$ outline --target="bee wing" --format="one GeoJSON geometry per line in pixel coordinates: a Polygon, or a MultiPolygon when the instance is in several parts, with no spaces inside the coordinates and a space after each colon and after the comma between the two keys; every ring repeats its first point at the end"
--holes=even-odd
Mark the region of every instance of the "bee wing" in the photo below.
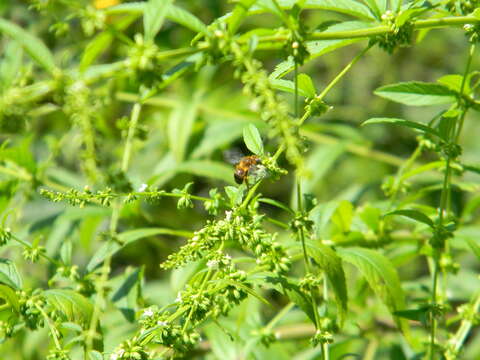
{"type": "Polygon", "coordinates": [[[240,161],[244,155],[239,149],[231,149],[223,151],[224,160],[232,164],[236,164],[240,162],[240,161]]]}

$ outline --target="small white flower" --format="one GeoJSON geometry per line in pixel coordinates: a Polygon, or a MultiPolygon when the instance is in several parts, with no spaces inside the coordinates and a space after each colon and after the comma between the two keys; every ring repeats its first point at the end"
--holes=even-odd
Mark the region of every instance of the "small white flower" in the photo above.
{"type": "Polygon", "coordinates": [[[227,254],[223,257],[228,261],[229,261],[233,258],[228,254],[227,254]]]}
{"type": "Polygon", "coordinates": [[[148,185],[144,183],[142,183],[138,189],[138,192],[143,192],[147,189],[148,185]]]}
{"type": "Polygon", "coordinates": [[[154,311],[153,313],[152,309],[148,308],[149,309],[145,309],[143,313],[143,316],[146,317],[150,317],[154,315],[154,311]]]}
{"type": "Polygon", "coordinates": [[[226,211],[225,214],[226,215],[225,218],[228,222],[229,221],[231,220],[232,212],[233,211],[226,211]]]}
{"type": "Polygon", "coordinates": [[[209,260],[206,265],[207,265],[208,268],[213,269],[217,267],[218,266],[218,262],[219,261],[211,259],[213,260],[209,260]]]}
{"type": "Polygon", "coordinates": [[[125,351],[124,349],[119,349],[119,350],[115,352],[110,355],[110,360],[117,360],[119,359],[124,355],[125,351]]]}
{"type": "Polygon", "coordinates": [[[178,291],[177,296],[175,300],[175,302],[182,302],[182,299],[180,291],[179,293],[178,291]]]}
{"type": "Polygon", "coordinates": [[[168,322],[166,321],[157,321],[157,325],[162,326],[167,326],[168,324],[168,322]]]}
{"type": "Polygon", "coordinates": [[[468,31],[473,29],[475,27],[471,24],[465,24],[463,28],[464,28],[464,30],[468,31]]]}

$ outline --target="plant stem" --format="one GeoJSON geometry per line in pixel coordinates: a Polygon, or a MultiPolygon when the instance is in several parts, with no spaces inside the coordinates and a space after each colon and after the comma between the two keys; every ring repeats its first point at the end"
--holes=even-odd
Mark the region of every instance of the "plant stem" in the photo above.
{"type": "MultiPolygon", "coordinates": [[[[464,319],[461,324],[456,334],[452,337],[450,341],[449,341],[452,345],[455,352],[458,352],[462,346],[468,334],[472,328],[474,324],[471,319],[464,319]]],[[[473,301],[472,310],[472,314],[477,314],[479,310],[480,306],[480,292],[476,294],[476,295],[473,301]]]]}
{"type": "Polygon", "coordinates": [[[124,172],[126,172],[128,168],[130,160],[133,141],[138,121],[141,109],[141,104],[137,102],[134,105],[132,110],[131,117],[124,151],[121,170],[124,172]]]}
{"type": "Polygon", "coordinates": [[[61,350],[62,348],[59,339],[57,335],[58,330],[56,329],[55,325],[53,325],[51,320],[43,309],[42,307],[37,304],[35,304],[36,309],[37,308],[44,318],[46,322],[51,334],[55,344],[55,346],[57,350],[61,350]]]}
{"type": "Polygon", "coordinates": [[[298,98],[299,100],[298,91],[298,66],[297,62],[295,62],[294,67],[294,114],[295,118],[298,118],[298,111],[299,113],[298,104],[298,98]]]}
{"type": "Polygon", "coordinates": [[[433,272],[432,279],[433,284],[432,285],[432,296],[431,303],[432,301],[431,318],[430,341],[430,360],[434,360],[435,350],[435,344],[436,328],[437,324],[436,319],[435,308],[437,299],[436,298],[437,291],[438,275],[438,259],[434,258],[433,272]]]}
{"type": "MultiPolygon", "coordinates": [[[[302,227],[300,227],[300,235],[299,235],[302,246],[304,264],[305,266],[305,271],[308,276],[311,272],[311,262],[307,250],[306,246],[305,235],[302,227]]],[[[320,317],[318,312],[318,308],[315,296],[313,289],[311,289],[311,298],[315,321],[315,326],[318,332],[320,328],[320,317]]],[[[297,176],[297,211],[303,215],[302,189],[301,191],[301,180],[299,176],[297,176]]],[[[324,344],[322,344],[322,356],[323,360],[327,360],[329,356],[328,351],[328,345],[325,349],[324,344]]]]}
{"type": "MultiPolygon", "coordinates": [[[[469,54],[467,61],[467,64],[464,72],[460,89],[460,96],[463,98],[468,76],[468,75],[470,71],[471,64],[475,50],[475,45],[474,43],[470,45],[469,54]]],[[[460,134],[463,128],[464,121],[466,114],[466,109],[465,109],[460,118],[460,120],[457,132],[455,136],[455,141],[458,142],[460,134]]]]}
{"type": "Polygon", "coordinates": [[[322,100],[328,93],[342,78],[353,66],[356,62],[361,59],[366,52],[374,45],[370,44],[365,48],[352,59],[342,70],[325,88],[317,97],[317,99],[322,100]]]}
{"type": "MultiPolygon", "coordinates": [[[[359,38],[367,38],[386,34],[395,31],[391,27],[384,25],[374,27],[365,29],[330,32],[319,31],[309,34],[307,38],[309,40],[335,40],[359,38]]],[[[412,23],[414,30],[432,28],[438,28],[454,26],[459,26],[467,24],[477,24],[480,20],[473,16],[457,16],[455,17],[447,17],[435,19],[428,19],[416,21],[412,23]]],[[[288,34],[286,33],[276,35],[260,37],[259,40],[260,43],[267,42],[285,42],[288,38],[288,34]]]]}

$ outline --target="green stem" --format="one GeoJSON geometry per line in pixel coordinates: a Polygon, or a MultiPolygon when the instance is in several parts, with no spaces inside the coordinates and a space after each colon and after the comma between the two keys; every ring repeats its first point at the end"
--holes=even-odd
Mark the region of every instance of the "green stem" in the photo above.
{"type": "Polygon", "coordinates": [[[438,274],[438,260],[435,256],[434,261],[434,265],[432,279],[432,297],[431,301],[432,303],[432,307],[430,315],[431,317],[430,340],[430,360],[434,360],[435,356],[435,340],[437,323],[436,318],[435,310],[437,300],[436,296],[437,292],[438,274]]]}
{"type": "Polygon", "coordinates": [[[125,146],[122,162],[122,166],[121,168],[123,172],[126,172],[128,168],[131,156],[133,141],[141,109],[141,103],[135,103],[132,110],[130,123],[125,146]]]}
{"type": "Polygon", "coordinates": [[[37,304],[35,304],[36,309],[37,308],[44,318],[46,322],[51,334],[55,344],[56,349],[58,350],[62,350],[59,339],[57,335],[58,331],[52,323],[51,319],[48,316],[41,306],[37,304]]]}
{"type": "MultiPolygon", "coordinates": [[[[303,257],[305,268],[306,273],[308,276],[311,272],[311,262],[307,250],[306,246],[305,235],[302,226],[300,229],[300,240],[302,245],[303,257]]],[[[311,289],[311,296],[312,306],[314,314],[315,324],[316,329],[319,330],[320,328],[320,317],[318,311],[317,300],[316,302],[315,294],[313,289],[311,289]]],[[[302,214],[303,212],[302,190],[301,187],[301,180],[299,176],[297,176],[297,211],[302,214]]],[[[327,360],[329,356],[328,353],[328,345],[325,350],[325,348],[322,343],[322,359],[327,360]]]]}
{"type": "MultiPolygon", "coordinates": [[[[471,44],[467,61],[467,63],[462,80],[461,86],[460,89],[460,95],[463,99],[464,95],[468,95],[469,94],[464,94],[465,89],[467,81],[468,75],[469,74],[472,61],[475,49],[475,44],[471,44]]],[[[460,120],[457,132],[455,138],[455,140],[458,144],[459,137],[462,130],[466,113],[466,109],[465,109],[460,118],[460,120]]]]}
{"type": "MultiPolygon", "coordinates": [[[[458,352],[461,348],[467,336],[472,328],[474,324],[471,319],[464,319],[461,324],[456,334],[453,336],[449,342],[452,346],[455,352],[458,352]]],[[[477,293],[473,302],[471,314],[477,314],[479,310],[480,306],[480,293],[477,293]]]]}
{"type": "Polygon", "coordinates": [[[299,112],[298,105],[298,98],[299,100],[298,91],[298,65],[296,61],[295,60],[294,67],[294,115],[297,120],[298,116],[298,110],[299,112]]]}
{"type": "MultiPolygon", "coordinates": [[[[380,25],[375,27],[364,29],[329,32],[319,31],[311,33],[307,37],[308,40],[335,40],[373,37],[390,33],[391,33],[395,30],[390,27],[385,25],[380,25]]],[[[435,19],[428,19],[416,21],[412,23],[414,30],[432,28],[440,28],[454,26],[459,26],[467,24],[477,24],[480,20],[473,16],[459,16],[457,17],[447,17],[435,19]]],[[[288,34],[286,33],[276,35],[260,37],[259,40],[260,43],[267,42],[284,42],[288,40],[288,34]]]]}
{"type": "Polygon", "coordinates": [[[342,78],[353,66],[356,62],[361,59],[366,52],[374,45],[370,44],[365,48],[352,59],[342,70],[325,88],[317,97],[318,100],[323,100],[323,99],[328,93],[342,78]]]}

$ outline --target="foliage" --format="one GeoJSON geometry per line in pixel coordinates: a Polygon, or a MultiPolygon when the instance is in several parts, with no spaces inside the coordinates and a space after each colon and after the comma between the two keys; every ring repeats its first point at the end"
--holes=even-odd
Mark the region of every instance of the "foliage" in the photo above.
{"type": "Polygon", "coordinates": [[[236,359],[343,359],[349,356],[397,359],[475,359],[480,355],[478,273],[480,256],[479,223],[477,122],[471,120],[480,112],[478,59],[474,50],[480,38],[480,2],[448,0],[419,1],[273,0],[204,1],[34,0],[0,4],[0,207],[0,338],[3,356],[10,359],[86,359],[135,360],[175,358],[236,359]],[[227,163],[233,153],[242,151],[251,156],[227,163]]]}

